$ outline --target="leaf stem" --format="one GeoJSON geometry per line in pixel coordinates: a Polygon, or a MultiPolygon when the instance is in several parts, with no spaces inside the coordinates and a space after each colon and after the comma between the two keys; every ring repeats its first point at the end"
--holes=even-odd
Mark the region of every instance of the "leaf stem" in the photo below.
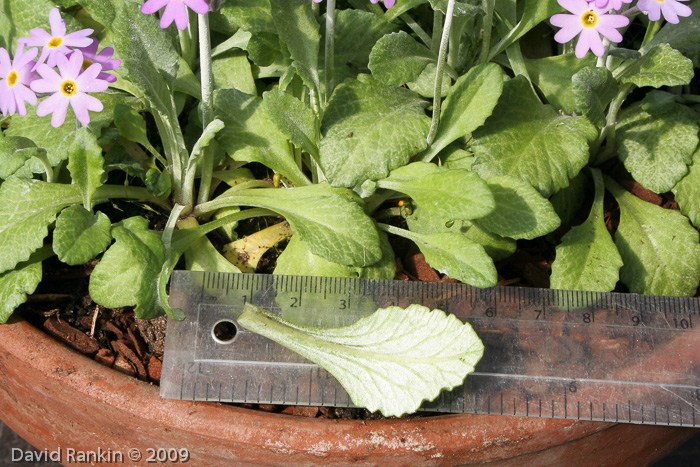
{"type": "MultiPolygon", "coordinates": [[[[208,13],[203,15],[198,15],[199,31],[200,64],[201,84],[201,93],[202,95],[201,106],[202,129],[206,129],[213,119],[213,79],[210,35],[209,18],[208,13]]],[[[205,202],[209,199],[214,160],[213,148],[209,147],[205,147],[202,152],[201,169],[201,175],[199,193],[197,204],[201,204],[205,202]]]]}
{"type": "Polygon", "coordinates": [[[429,34],[407,13],[404,13],[399,16],[404,22],[421,40],[427,47],[432,48],[433,41],[429,34]]]}
{"type": "Polygon", "coordinates": [[[324,103],[327,104],[333,91],[335,85],[334,80],[334,64],[335,60],[334,55],[334,40],[335,18],[336,0],[327,0],[326,3],[325,57],[325,61],[324,65],[325,71],[325,94],[324,103]]]}
{"type": "Polygon", "coordinates": [[[172,208],[171,204],[166,200],[157,197],[150,193],[147,189],[140,187],[136,187],[112,185],[102,185],[96,189],[92,200],[109,199],[125,199],[142,200],[151,203],[169,212],[172,208]]]}
{"type": "MultiPolygon", "coordinates": [[[[453,17],[456,0],[449,0],[448,3],[440,44],[436,74],[434,90],[434,94],[431,125],[427,139],[428,146],[431,145],[437,133],[439,124],[442,99],[442,87],[446,57],[453,17]]],[[[436,10],[435,15],[439,14],[436,10]]]]}
{"type": "Polygon", "coordinates": [[[483,35],[481,48],[477,64],[482,64],[487,62],[489,58],[489,54],[493,24],[493,17],[495,6],[495,0],[483,0],[483,7],[486,13],[483,20],[483,35]]]}

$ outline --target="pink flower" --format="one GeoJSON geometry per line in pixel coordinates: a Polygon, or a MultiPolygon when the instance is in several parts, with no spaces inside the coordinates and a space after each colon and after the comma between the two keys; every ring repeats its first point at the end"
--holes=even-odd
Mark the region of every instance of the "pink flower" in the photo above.
{"type": "Polygon", "coordinates": [[[558,0],[559,5],[574,14],[557,14],[551,17],[551,23],[555,26],[562,28],[554,37],[557,42],[565,43],[580,35],[574,52],[578,58],[583,58],[590,49],[596,55],[601,57],[604,53],[604,47],[600,34],[612,42],[618,43],[622,40],[622,36],[616,29],[629,25],[629,19],[623,15],[615,14],[609,14],[603,9],[597,8],[594,3],[583,0],[558,0]]]}
{"type": "Polygon", "coordinates": [[[621,10],[623,2],[629,4],[634,0],[595,0],[595,5],[597,8],[604,9],[607,7],[608,10],[621,10]]]}
{"type": "Polygon", "coordinates": [[[98,41],[94,38],[89,46],[77,49],[81,51],[83,55],[83,62],[82,69],[84,70],[94,63],[99,63],[102,67],[102,72],[96,77],[99,79],[105,80],[109,82],[115,82],[117,78],[113,75],[108,73],[104,73],[104,71],[117,69],[121,64],[121,60],[111,58],[114,52],[114,48],[108,47],[104,48],[97,54],[98,45],[98,41]]]}
{"type": "Polygon", "coordinates": [[[30,30],[31,37],[19,39],[19,43],[31,46],[43,47],[41,54],[37,62],[42,64],[45,60],[48,66],[56,66],[56,61],[58,56],[64,55],[70,52],[70,47],[85,47],[91,44],[91,39],[87,37],[94,31],[91,29],[85,29],[67,34],[64,20],[62,19],[58,8],[53,8],[49,14],[49,22],[51,30],[50,34],[42,28],[35,28],[30,30]]]}
{"type": "Polygon", "coordinates": [[[3,116],[12,115],[16,112],[22,116],[26,116],[26,105],[27,101],[31,105],[36,105],[37,101],[36,94],[29,89],[30,83],[36,78],[31,69],[36,65],[33,61],[39,50],[33,47],[25,52],[23,47],[19,47],[16,52],[13,60],[11,61],[8,53],[4,48],[0,48],[0,79],[0,103],[0,110],[3,116]]]}
{"type": "Polygon", "coordinates": [[[679,17],[689,17],[692,13],[692,9],[679,1],[688,1],[686,0],[639,0],[637,7],[641,10],[648,13],[649,19],[653,21],[659,20],[662,13],[665,20],[673,24],[679,23],[679,17]]]}
{"type": "Polygon", "coordinates": [[[161,17],[160,24],[160,28],[166,28],[174,21],[178,29],[182,30],[186,29],[189,21],[187,7],[199,14],[206,14],[209,10],[209,6],[205,0],[147,0],[145,4],[141,7],[141,12],[145,14],[152,14],[165,7],[161,17]]]}
{"type": "Polygon", "coordinates": [[[82,52],[76,49],[69,58],[63,55],[57,56],[58,73],[51,67],[45,64],[39,64],[36,69],[42,78],[31,82],[31,89],[38,93],[54,93],[39,104],[36,112],[38,116],[44,116],[52,113],[51,123],[53,127],[59,127],[64,123],[69,104],[73,110],[78,121],[87,125],[90,121],[89,111],[103,111],[103,105],[98,99],[86,93],[91,92],[100,92],[106,90],[109,84],[106,80],[97,78],[102,68],[99,63],[92,64],[86,70],[82,71],[84,60],[82,52]]]}

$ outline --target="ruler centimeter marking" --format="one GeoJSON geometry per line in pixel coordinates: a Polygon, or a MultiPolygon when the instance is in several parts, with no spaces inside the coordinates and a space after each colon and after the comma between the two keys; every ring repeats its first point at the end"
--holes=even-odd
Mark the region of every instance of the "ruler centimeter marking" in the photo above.
{"type": "Polygon", "coordinates": [[[330,327],[346,325],[389,304],[403,307],[416,303],[450,312],[472,325],[486,346],[483,359],[462,386],[422,406],[425,411],[507,415],[698,427],[695,414],[700,405],[700,330],[697,325],[700,300],[692,298],[658,297],[624,294],[513,288],[478,289],[462,284],[389,281],[340,278],[255,275],[175,271],[171,288],[171,304],[186,311],[185,321],[168,323],[161,388],[162,397],[177,399],[352,407],[348,394],[329,373],[279,345],[239,327],[230,344],[213,338],[213,328],[223,320],[234,324],[245,302],[253,303],[301,324],[330,327]]]}

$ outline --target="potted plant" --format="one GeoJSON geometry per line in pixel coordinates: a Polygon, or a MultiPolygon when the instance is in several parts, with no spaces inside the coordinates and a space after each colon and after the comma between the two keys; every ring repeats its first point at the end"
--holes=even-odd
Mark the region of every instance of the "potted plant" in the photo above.
{"type": "MultiPolygon", "coordinates": [[[[0,108],[3,112],[0,166],[0,315],[4,322],[41,280],[43,261],[53,256],[72,266],[100,258],[90,278],[91,299],[105,307],[133,306],[139,318],[182,317],[168,305],[167,282],[178,264],[193,270],[254,272],[263,253],[287,238],[273,273],[393,279],[397,267],[389,235],[413,241],[432,268],[450,277],[483,288],[498,283],[496,265],[530,240],[557,242],[550,282],[553,288],[606,291],[619,287],[638,293],[693,296],[700,281],[698,233],[698,121],[694,77],[700,4],[696,1],[507,1],[403,0],[378,2],[294,0],[77,1],[10,0],[4,10],[0,63],[0,108]],[[678,209],[666,209],[635,196],[623,187],[659,194],[672,193],[678,209]],[[276,219],[274,225],[238,239],[239,225],[259,218],[276,219]],[[30,4],[35,15],[20,14],[30,4]]],[[[79,429],[60,428],[66,438],[87,450],[100,437],[103,448],[124,453],[127,425],[139,424],[142,451],[162,443],[195,450],[200,459],[230,456],[250,464],[329,462],[332,451],[341,465],[355,460],[450,465],[471,462],[458,446],[479,452],[472,462],[531,456],[562,456],[588,445],[614,453],[617,463],[670,447],[688,433],[674,429],[459,416],[371,422],[296,420],[280,428],[284,415],[251,413],[245,409],[160,401],[153,390],[96,366],[79,371],[24,322],[2,327],[4,398],[8,423],[37,445],[56,447],[36,424],[19,422],[44,410],[35,408],[38,395],[48,390],[77,403],[71,410],[95,414],[88,432],[104,434],[80,442],[79,429]],[[29,349],[30,375],[19,376],[18,348],[29,349]],[[624,435],[649,442],[624,452],[617,446],[624,435]],[[184,430],[182,444],[173,442],[166,420],[184,430]],[[315,441],[309,435],[323,425],[333,433],[315,441]],[[422,435],[436,433],[448,446],[438,447],[422,435]],[[204,442],[204,448],[188,447],[194,437],[204,442]],[[112,411],[130,398],[135,405],[112,411]],[[476,444],[456,442],[470,436],[476,444]],[[252,456],[263,445],[262,459],[252,456]]],[[[42,415],[57,424],[62,416],[42,415]]]]}

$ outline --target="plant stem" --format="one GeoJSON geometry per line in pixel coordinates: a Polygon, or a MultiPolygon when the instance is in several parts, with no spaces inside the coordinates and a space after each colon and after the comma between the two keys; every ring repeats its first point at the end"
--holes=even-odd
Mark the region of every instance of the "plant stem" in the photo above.
{"type": "Polygon", "coordinates": [[[172,208],[171,204],[167,201],[152,195],[146,188],[114,185],[102,185],[96,189],[92,200],[109,199],[127,199],[142,200],[156,205],[169,212],[172,208]]]}
{"type": "Polygon", "coordinates": [[[434,10],[433,24],[431,46],[431,50],[435,53],[439,53],[439,47],[440,41],[437,40],[438,36],[438,31],[442,31],[443,23],[443,17],[442,12],[438,10],[434,10]]]}
{"type": "Polygon", "coordinates": [[[445,64],[446,56],[453,16],[456,0],[449,0],[440,43],[434,90],[434,94],[431,125],[427,139],[427,146],[431,145],[437,133],[439,124],[442,98],[442,87],[445,64]]]}
{"type": "MultiPolygon", "coordinates": [[[[633,88],[633,84],[624,84],[619,90],[616,96],[610,103],[606,117],[606,123],[601,132],[597,140],[591,145],[591,154],[596,155],[604,142],[606,142],[606,154],[614,147],[616,130],[617,117],[620,109],[626,98],[633,88]]],[[[603,162],[607,158],[599,157],[592,162],[599,163],[603,162]]]]}
{"type": "Polygon", "coordinates": [[[483,0],[483,7],[486,13],[483,20],[483,31],[482,44],[477,64],[482,64],[487,62],[489,57],[491,38],[493,23],[493,17],[495,5],[495,0],[483,0]]]}
{"type": "Polygon", "coordinates": [[[604,36],[603,41],[604,51],[603,55],[597,58],[596,67],[600,68],[605,66],[608,55],[611,42],[606,38],[604,36]]]}
{"type": "Polygon", "coordinates": [[[407,13],[404,13],[399,16],[405,23],[421,40],[427,47],[432,48],[433,42],[431,38],[419,24],[407,13]]]}
{"type": "Polygon", "coordinates": [[[650,21],[647,27],[643,40],[642,44],[642,48],[646,46],[655,36],[661,28],[661,20],[657,21],[650,21]]]}
{"type": "Polygon", "coordinates": [[[334,40],[335,18],[335,0],[326,0],[326,14],[325,59],[325,96],[324,103],[327,104],[334,89],[334,40]]]}
{"type": "MultiPolygon", "coordinates": [[[[213,79],[211,49],[209,21],[208,13],[203,15],[198,15],[199,29],[200,66],[201,82],[201,92],[202,96],[201,107],[202,128],[206,129],[213,119],[213,79]]],[[[208,201],[213,170],[213,148],[207,147],[202,150],[201,171],[200,188],[197,203],[200,204],[208,201]]],[[[192,170],[196,170],[193,166],[192,170]]]]}

